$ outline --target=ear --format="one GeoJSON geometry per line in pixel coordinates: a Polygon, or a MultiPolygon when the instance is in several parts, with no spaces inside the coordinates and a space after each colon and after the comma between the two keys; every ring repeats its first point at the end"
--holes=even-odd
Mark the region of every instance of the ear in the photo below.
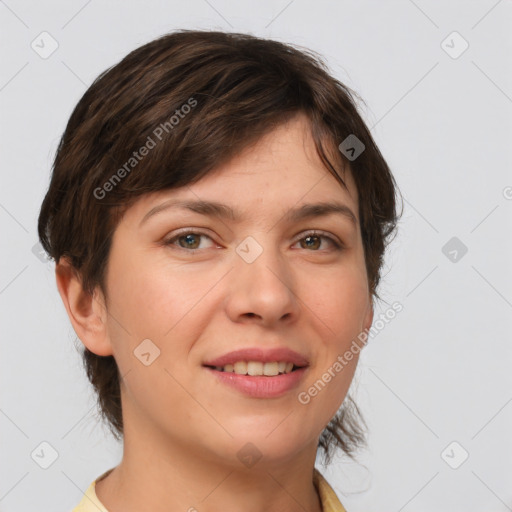
{"type": "Polygon", "coordinates": [[[60,258],[55,268],[57,287],[76,335],[90,351],[100,356],[114,355],[112,349],[107,329],[107,311],[104,297],[99,288],[95,289],[93,295],[85,292],[78,273],[72,266],[67,258],[60,258]]]}

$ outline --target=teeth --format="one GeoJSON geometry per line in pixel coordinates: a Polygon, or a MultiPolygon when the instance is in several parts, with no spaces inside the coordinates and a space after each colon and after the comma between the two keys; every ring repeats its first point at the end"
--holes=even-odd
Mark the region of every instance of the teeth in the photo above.
{"type": "Polygon", "coordinates": [[[278,375],[279,372],[278,367],[279,362],[266,362],[263,366],[263,374],[267,376],[273,376],[278,375]]]}
{"type": "Polygon", "coordinates": [[[247,374],[247,363],[243,361],[241,362],[236,362],[234,365],[234,372],[238,374],[247,374]]]}
{"type": "Polygon", "coordinates": [[[265,375],[266,376],[276,376],[283,373],[290,373],[294,365],[292,362],[287,362],[279,361],[262,363],[258,361],[239,361],[233,364],[228,364],[223,367],[218,366],[214,368],[218,371],[231,372],[242,375],[259,376],[265,375]]]}
{"type": "Polygon", "coordinates": [[[247,363],[247,373],[252,376],[257,375],[263,375],[263,363],[261,362],[255,362],[251,361],[247,363]]]}

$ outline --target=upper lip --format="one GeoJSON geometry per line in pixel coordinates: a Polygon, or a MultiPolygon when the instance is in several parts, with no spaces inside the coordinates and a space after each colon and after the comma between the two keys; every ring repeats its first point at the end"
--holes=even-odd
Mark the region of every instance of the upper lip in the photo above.
{"type": "Polygon", "coordinates": [[[217,358],[204,362],[203,366],[223,366],[241,361],[277,362],[291,362],[296,366],[301,367],[308,366],[309,362],[304,356],[287,348],[283,347],[273,349],[251,348],[241,349],[227,353],[217,358]]]}

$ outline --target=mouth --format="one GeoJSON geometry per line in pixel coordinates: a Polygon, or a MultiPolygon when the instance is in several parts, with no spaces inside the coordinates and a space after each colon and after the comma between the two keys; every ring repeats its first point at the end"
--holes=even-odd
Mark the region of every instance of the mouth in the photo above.
{"type": "Polygon", "coordinates": [[[280,375],[292,373],[306,366],[297,365],[290,361],[273,361],[269,362],[251,361],[238,361],[232,364],[227,364],[223,366],[202,365],[218,372],[227,373],[231,373],[244,376],[255,376],[274,377],[280,375]]]}
{"type": "Polygon", "coordinates": [[[304,381],[310,362],[306,356],[286,347],[278,347],[271,349],[264,349],[260,347],[250,347],[236,350],[211,360],[203,361],[202,365],[215,380],[214,382],[226,386],[247,397],[253,398],[268,399],[282,397],[290,393],[304,381]]]}
{"type": "Polygon", "coordinates": [[[263,363],[259,361],[239,361],[235,363],[229,363],[223,366],[211,365],[203,365],[206,371],[212,375],[216,381],[244,396],[253,399],[275,399],[286,396],[299,387],[304,381],[309,365],[303,366],[296,365],[292,362],[280,361],[267,362],[263,363]]]}

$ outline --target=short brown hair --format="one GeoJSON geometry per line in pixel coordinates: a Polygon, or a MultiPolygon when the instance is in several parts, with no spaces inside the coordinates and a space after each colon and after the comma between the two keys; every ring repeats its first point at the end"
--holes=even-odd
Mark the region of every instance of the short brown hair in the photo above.
{"type": "MultiPolygon", "coordinates": [[[[66,256],[79,277],[85,291],[91,294],[98,285],[107,299],[104,277],[113,233],[124,212],[143,194],[184,186],[195,182],[280,124],[301,112],[307,116],[318,155],[343,188],[346,184],[336,169],[350,168],[358,190],[360,225],[370,292],[376,298],[384,252],[397,223],[394,178],[357,109],[354,92],[330,75],[322,59],[310,50],[245,34],[214,31],[178,30],[135,49],[117,64],[101,74],[87,90],[73,111],[57,150],[50,185],[41,207],[38,223],[39,238],[44,249],[55,262],[66,256]],[[364,151],[354,160],[336,148],[349,136],[356,136],[364,145],[364,151]],[[155,144],[143,159],[134,161],[134,151],[149,145],[150,138],[155,144]]],[[[119,370],[113,356],[98,356],[85,347],[82,355],[87,375],[97,394],[102,416],[118,440],[123,433],[119,370]]],[[[348,395],[340,409],[321,435],[318,446],[329,462],[336,445],[352,458],[352,452],[365,442],[365,431],[356,416],[364,422],[354,401],[348,395]]]]}

